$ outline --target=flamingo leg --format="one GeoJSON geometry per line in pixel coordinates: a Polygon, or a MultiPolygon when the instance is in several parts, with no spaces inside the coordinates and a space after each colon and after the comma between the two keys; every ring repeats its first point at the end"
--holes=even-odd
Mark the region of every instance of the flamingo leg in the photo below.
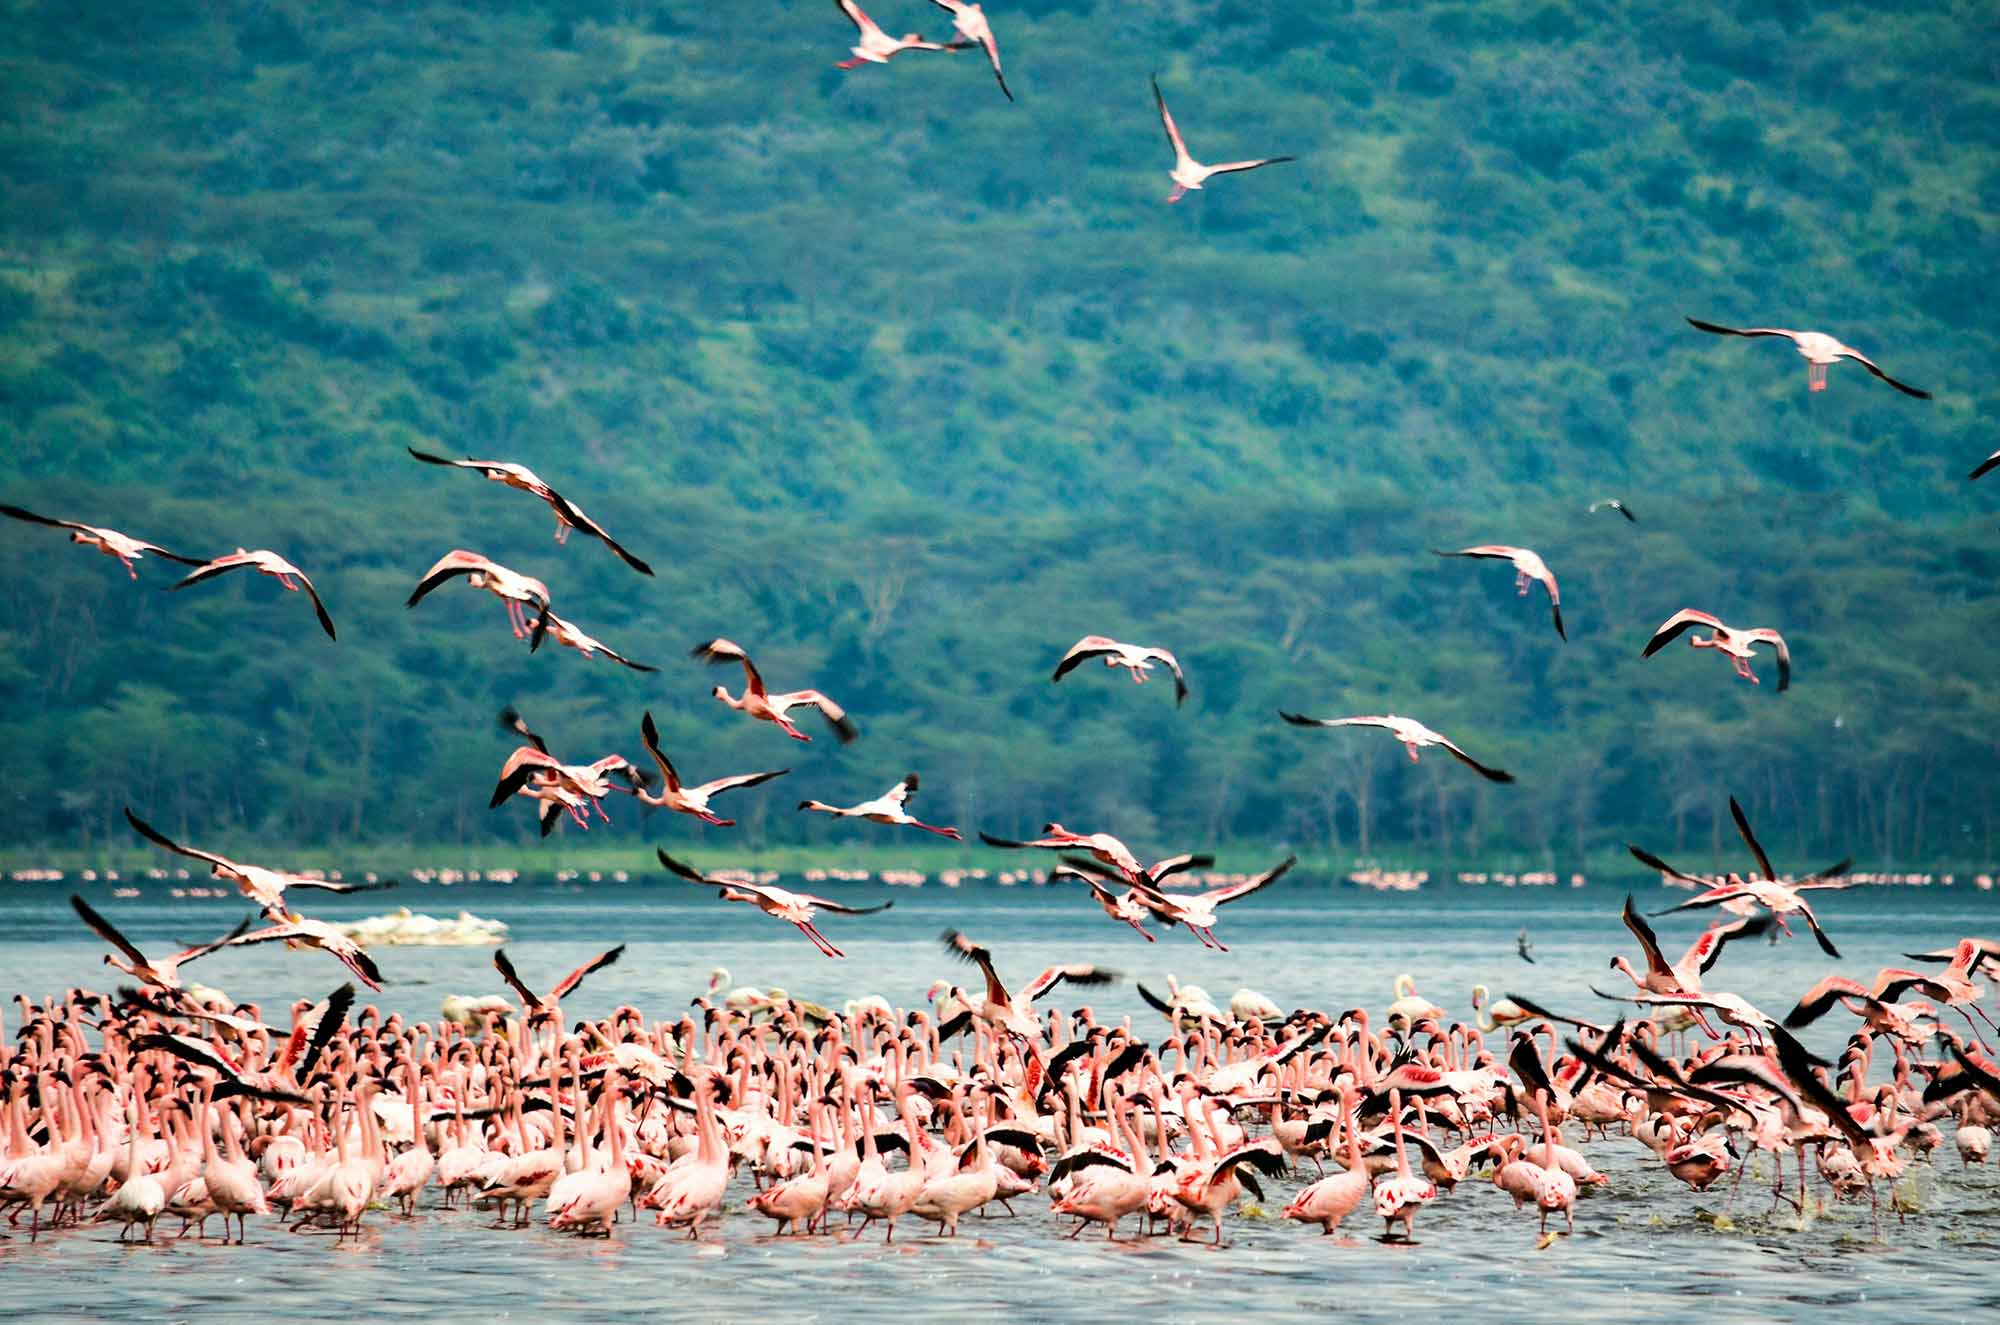
{"type": "Polygon", "coordinates": [[[782,716],[774,716],[773,721],[791,737],[796,740],[804,742],[810,742],[812,738],[804,733],[782,716]]]}
{"type": "Polygon", "coordinates": [[[1418,746],[1412,742],[1406,742],[1406,749],[1411,763],[1419,763],[1418,746]]]}

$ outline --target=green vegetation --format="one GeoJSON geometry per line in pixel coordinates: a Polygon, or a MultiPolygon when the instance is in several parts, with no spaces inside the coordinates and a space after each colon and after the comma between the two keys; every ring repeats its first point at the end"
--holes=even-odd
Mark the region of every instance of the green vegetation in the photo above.
{"type": "MultiPolygon", "coordinates": [[[[0,852],[129,847],[123,803],[215,850],[532,843],[528,812],[484,806],[509,744],[492,719],[510,701],[569,758],[637,749],[646,707],[690,777],[792,765],[791,778],[722,803],[743,825],[725,835],[654,815],[644,835],[688,846],[860,843],[893,831],[793,814],[801,796],[851,802],[920,769],[926,818],[1015,834],[1053,818],[1161,851],[1216,843],[1422,859],[1607,860],[1628,837],[1665,849],[1722,843],[1730,791],[1742,798],[1782,866],[1994,859],[1996,480],[1963,482],[1994,441],[2000,118],[1990,26],[1978,7],[1587,5],[1543,0],[1248,7],[1033,0],[989,6],[1019,105],[1007,105],[976,54],[836,72],[852,33],[831,4],[525,3],[312,6],[293,0],[121,4],[115,19],[65,0],[10,0],[0,154],[0,501],[122,529],[189,555],[271,546],[312,573],[342,633],[328,643],[304,603],[249,575],[165,596],[171,565],[118,566],[28,525],[0,529],[0,738],[11,756],[0,852]],[[561,613],[659,675],[514,644],[493,599],[454,588],[403,610],[422,570],[462,546],[549,581],[561,613]],[[821,685],[855,712],[861,743],[797,745],[716,705],[686,647],[718,633],[746,644],[777,688],[821,685]],[[1787,633],[1797,673],[1784,697],[1683,646],[1641,663],[1647,632],[1683,605],[1787,633]],[[409,461],[403,447],[527,462],[661,572],[645,581],[585,538],[555,548],[548,511],[528,497],[409,461]],[[1817,396],[1783,342],[1718,341],[1686,329],[1681,316],[1828,329],[1938,398],[1909,401],[1847,364],[1817,396]],[[1520,779],[1491,788],[1436,752],[1412,767],[1382,733],[1290,730],[1279,709],[1411,713],[1520,779]],[[1092,668],[1048,685],[1061,649],[1088,631],[1174,647],[1189,668],[1191,702],[1092,668]],[[1197,156],[1298,155],[1164,207],[1169,159],[1145,81],[1155,68],[1197,156]],[[1539,548],[1563,580],[1568,646],[1499,566],[1436,561],[1425,549],[1493,540],[1539,548]],[[1584,507],[1616,494],[1641,523],[1584,507]]],[[[920,0],[877,1],[892,30],[947,26],[920,0]]]]}

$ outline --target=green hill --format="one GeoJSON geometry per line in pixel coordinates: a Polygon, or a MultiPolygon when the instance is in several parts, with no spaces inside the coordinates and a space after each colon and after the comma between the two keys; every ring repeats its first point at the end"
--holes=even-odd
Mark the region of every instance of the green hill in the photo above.
{"type": "MultiPolygon", "coordinates": [[[[282,0],[88,7],[13,0],[0,43],[8,89],[0,139],[0,500],[131,532],[192,556],[270,546],[311,572],[342,632],[335,645],[268,579],[163,594],[172,566],[120,567],[24,524],[0,529],[0,738],[12,754],[0,849],[129,845],[123,803],[212,846],[530,841],[526,810],[484,808],[506,750],[492,715],[511,701],[571,759],[637,748],[645,708],[690,777],[792,765],[787,781],[739,797],[734,843],[869,842],[869,830],[791,813],[796,798],[856,801],[919,769],[928,817],[1009,834],[1054,818],[1164,851],[1219,841],[1444,859],[1601,857],[1629,838],[1665,848],[1722,843],[1734,791],[1787,867],[1851,852],[1878,863],[1993,860],[1995,481],[1963,481],[1992,448],[2000,117],[1991,26],[1974,6],[1767,6],[1749,20],[1667,4],[1218,5],[1037,0],[989,6],[1018,104],[1006,103],[977,52],[837,71],[853,33],[834,5],[544,4],[313,6],[282,0]],[[659,675],[513,643],[496,602],[454,588],[402,608],[421,571],[458,546],[548,580],[560,612],[659,675]],[[854,711],[863,741],[796,745],[715,705],[687,646],[720,633],[746,644],[776,687],[822,686],[854,711]],[[1786,632],[1797,672],[1783,697],[1682,646],[1641,663],[1647,633],[1683,605],[1786,632]],[[532,498],[408,460],[404,447],[527,462],[659,570],[643,580],[586,538],[554,547],[549,512],[532,498]],[[1830,330],[1937,398],[1909,400],[1847,364],[1815,395],[1786,343],[1704,337],[1682,317],[1830,330]],[[1519,778],[1491,788],[1436,752],[1413,768],[1381,733],[1294,731],[1279,709],[1413,714],[1519,778]],[[1047,684],[1062,648],[1091,631],[1175,648],[1194,697],[1093,669],[1047,684]],[[1164,206],[1170,156],[1146,84],[1154,70],[1198,157],[1298,156],[1164,206]],[[1563,582],[1567,646],[1500,566],[1435,560],[1425,549],[1494,540],[1539,548],[1563,582]],[[1585,506],[1623,497],[1639,523],[1585,506]]],[[[942,34],[949,18],[917,0],[873,5],[885,28],[942,34]]]]}

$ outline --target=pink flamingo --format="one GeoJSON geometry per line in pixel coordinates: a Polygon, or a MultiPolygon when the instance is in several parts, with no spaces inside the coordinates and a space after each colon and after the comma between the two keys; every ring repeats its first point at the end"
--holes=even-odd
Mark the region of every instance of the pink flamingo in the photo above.
{"type": "Polygon", "coordinates": [[[1560,638],[1567,640],[1560,608],[1560,596],[1556,578],[1543,559],[1532,550],[1504,545],[1479,545],[1454,551],[1432,550],[1439,557],[1460,557],[1507,560],[1515,567],[1517,593],[1525,598],[1532,582],[1542,583],[1549,599],[1554,626],[1560,638]]]}
{"type": "Polygon", "coordinates": [[[1189,191],[1202,189],[1208,179],[1218,174],[1248,171],[1267,165],[1292,161],[1297,158],[1285,156],[1236,161],[1207,166],[1192,158],[1164,100],[1155,76],[1151,79],[1157,109],[1170,144],[1175,152],[1175,164],[1169,174],[1175,185],[1166,202],[1177,203],[1189,191]]]}
{"type": "Polygon", "coordinates": [[[1143,683],[1147,673],[1157,663],[1166,666],[1174,677],[1177,707],[1184,702],[1189,693],[1180,664],[1172,653],[1162,648],[1125,644],[1103,636],[1089,635],[1079,640],[1064,654],[1052,676],[1052,682],[1058,682],[1069,672],[1088,660],[1101,659],[1108,668],[1127,668],[1134,683],[1143,683]]]}
{"type": "Polygon", "coordinates": [[[789,769],[730,776],[691,786],[682,783],[674,766],[660,747],[658,730],[649,710],[642,717],[642,743],[660,771],[663,789],[656,794],[642,784],[634,794],[642,803],[691,815],[716,827],[732,827],[735,821],[718,817],[708,808],[711,798],[727,791],[755,786],[788,774],[789,769]]]}
{"type": "Polygon", "coordinates": [[[957,828],[936,826],[921,822],[908,814],[905,808],[909,799],[919,787],[919,776],[912,771],[882,796],[848,807],[838,807],[816,800],[799,801],[798,810],[829,814],[833,816],[861,818],[880,824],[913,827],[954,840],[962,840],[957,828]]]}
{"type": "Polygon", "coordinates": [[[1755,645],[1768,642],[1775,648],[1778,672],[1778,692],[1788,689],[1791,672],[1791,662],[1787,644],[1777,630],[1769,628],[1742,630],[1729,627],[1711,614],[1692,609],[1682,609],[1666,620],[1654,633],[1642,653],[1642,657],[1649,658],[1684,632],[1698,626],[1711,627],[1710,637],[1689,636],[1689,643],[1696,649],[1717,649],[1731,658],[1737,674],[1757,685],[1759,680],[1750,667],[1755,645]]]}
{"type": "Polygon", "coordinates": [[[1439,733],[1414,720],[1395,715],[1350,717],[1333,719],[1316,719],[1280,710],[1280,717],[1295,726],[1322,727],[1370,726],[1388,730],[1408,751],[1411,762],[1418,762],[1418,749],[1428,747],[1439,747],[1490,781],[1508,784],[1514,780],[1512,775],[1500,769],[1483,765],[1439,733]]]}
{"type": "Polygon", "coordinates": [[[156,556],[190,566],[201,566],[202,562],[172,553],[154,544],[137,539],[115,530],[41,516],[12,505],[0,505],[0,513],[19,520],[69,530],[71,543],[95,547],[102,553],[118,559],[135,582],[138,577],[132,563],[149,553],[156,556]]]}
{"type": "Polygon", "coordinates": [[[1910,386],[1891,377],[1862,353],[1823,333],[1795,331],[1781,328],[1759,328],[1735,329],[1688,318],[1689,325],[1712,334],[1752,338],[1763,337],[1783,337],[1792,341],[1796,350],[1808,363],[1809,392],[1821,392],[1827,388],[1827,371],[1830,365],[1844,359],[1859,363],[1872,374],[1904,394],[1921,399],[1931,399],[1931,393],[1910,386]]]}
{"type": "Polygon", "coordinates": [[[776,694],[768,692],[762,677],[742,647],[726,639],[718,638],[693,647],[690,655],[712,665],[741,664],[746,676],[745,690],[740,698],[733,698],[723,686],[714,687],[712,695],[728,706],[757,719],[773,722],[794,739],[809,742],[811,738],[798,730],[786,716],[794,708],[816,708],[832,727],[838,740],[844,744],[853,741],[859,733],[842,708],[829,697],[814,689],[776,694]]]}
{"type": "Polygon", "coordinates": [[[481,473],[488,479],[530,494],[547,503],[556,515],[555,542],[565,544],[571,529],[579,529],[598,539],[634,570],[649,576],[654,573],[648,564],[634,556],[613,539],[604,529],[525,466],[510,462],[471,459],[455,460],[406,448],[415,459],[429,464],[466,469],[481,473]]]}
{"type": "Polygon", "coordinates": [[[303,590],[311,601],[320,625],[330,639],[337,639],[333,623],[309,578],[289,561],[268,550],[247,551],[239,547],[235,552],[209,561],[172,586],[170,591],[176,591],[235,569],[247,567],[274,578],[288,591],[303,590]]]}

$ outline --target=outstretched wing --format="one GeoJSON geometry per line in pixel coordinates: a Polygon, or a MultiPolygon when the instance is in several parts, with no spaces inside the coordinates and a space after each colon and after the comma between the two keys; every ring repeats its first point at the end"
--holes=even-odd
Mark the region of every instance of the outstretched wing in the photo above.
{"type": "Polygon", "coordinates": [[[497,971],[522,1002],[524,1009],[530,1009],[536,1006],[540,1001],[534,994],[520,979],[511,961],[505,953],[504,948],[496,948],[493,963],[497,971]]]}
{"type": "Polygon", "coordinates": [[[1729,807],[1737,829],[1747,845],[1760,871],[1760,878],[1767,880],[1776,880],[1777,876],[1767,854],[1756,838],[1737,799],[1732,794],[1729,798],[1729,807]]]}
{"type": "Polygon", "coordinates": [[[1682,609],[1666,620],[1654,633],[1642,652],[1642,657],[1651,657],[1667,644],[1692,627],[1699,625],[1720,629],[1727,629],[1719,620],[1710,614],[1692,609],[1682,609]]]}
{"type": "Polygon", "coordinates": [[[979,966],[987,982],[986,998],[990,1004],[1005,1005],[1009,1003],[1008,992],[998,977],[989,949],[975,943],[961,932],[954,929],[945,931],[941,938],[948,953],[979,966]]]}
{"type": "Polygon", "coordinates": [[[143,954],[113,926],[78,896],[73,894],[70,900],[73,908],[82,920],[106,942],[124,954],[133,966],[144,966],[149,964],[143,954]]]}
{"type": "Polygon", "coordinates": [[[1778,679],[1777,691],[1782,692],[1788,688],[1791,674],[1791,663],[1788,647],[1782,636],[1775,630],[1768,628],[1761,628],[1743,632],[1742,638],[1746,640],[1768,642],[1774,646],[1777,661],[1778,679]]]}
{"type": "Polygon", "coordinates": [[[1735,329],[1702,321],[1688,317],[1686,321],[1695,328],[1712,334],[1745,337],[1751,338],[1777,336],[1795,340],[1797,333],[1791,330],[1776,328],[1761,328],[1735,329]]]}
{"type": "Polygon", "coordinates": [[[123,812],[133,828],[149,841],[169,851],[186,857],[205,861],[230,873],[239,873],[239,866],[225,858],[179,844],[166,837],[134,814],[128,806],[123,812]]]}
{"type": "Polygon", "coordinates": [[[642,715],[642,744],[659,768],[668,791],[679,791],[682,785],[676,770],[660,746],[657,727],[649,710],[642,715]]]}
{"type": "Polygon", "coordinates": [[[1176,154],[1177,167],[1184,162],[1192,163],[1192,159],[1181,135],[1166,105],[1155,75],[1150,80],[1155,97],[1157,110],[1170,145],[1176,154]]]}
{"type": "Polygon", "coordinates": [[[551,989],[550,1000],[559,1000],[575,988],[585,976],[616,962],[626,948],[621,944],[600,954],[571,972],[551,989]]]}
{"type": "Polygon", "coordinates": [[[1860,364],[1873,375],[1904,394],[1921,399],[1932,399],[1931,393],[1911,386],[1891,377],[1870,359],[1852,348],[1843,346],[1838,356],[1860,364]]]}
{"type": "Polygon", "coordinates": [[[1202,900],[1212,905],[1219,905],[1239,899],[1266,887],[1285,875],[1298,862],[1295,854],[1289,856],[1277,866],[1246,882],[1230,885],[1201,894],[1202,900]]]}
{"type": "Polygon", "coordinates": [[[1033,1001],[1064,981],[1079,986],[1099,986],[1112,983],[1121,978],[1121,973],[1087,964],[1053,965],[1039,973],[1022,991],[1024,1000],[1033,1001]]]}
{"type": "Polygon", "coordinates": [[[1649,972],[1659,975],[1672,975],[1671,971],[1660,949],[1657,937],[1652,928],[1637,911],[1632,896],[1628,893],[1621,914],[1623,922],[1642,948],[1649,972]]]}
{"type": "Polygon", "coordinates": [[[746,676],[746,684],[750,693],[758,695],[767,695],[764,681],[745,650],[733,642],[720,637],[695,646],[690,651],[690,656],[712,665],[741,664],[746,676]]]}
{"type": "Polygon", "coordinates": [[[1514,776],[1502,769],[1485,765],[1473,758],[1454,743],[1441,737],[1438,742],[1450,755],[1471,768],[1485,778],[1496,783],[1510,783],[1514,781],[1514,776]]]}

